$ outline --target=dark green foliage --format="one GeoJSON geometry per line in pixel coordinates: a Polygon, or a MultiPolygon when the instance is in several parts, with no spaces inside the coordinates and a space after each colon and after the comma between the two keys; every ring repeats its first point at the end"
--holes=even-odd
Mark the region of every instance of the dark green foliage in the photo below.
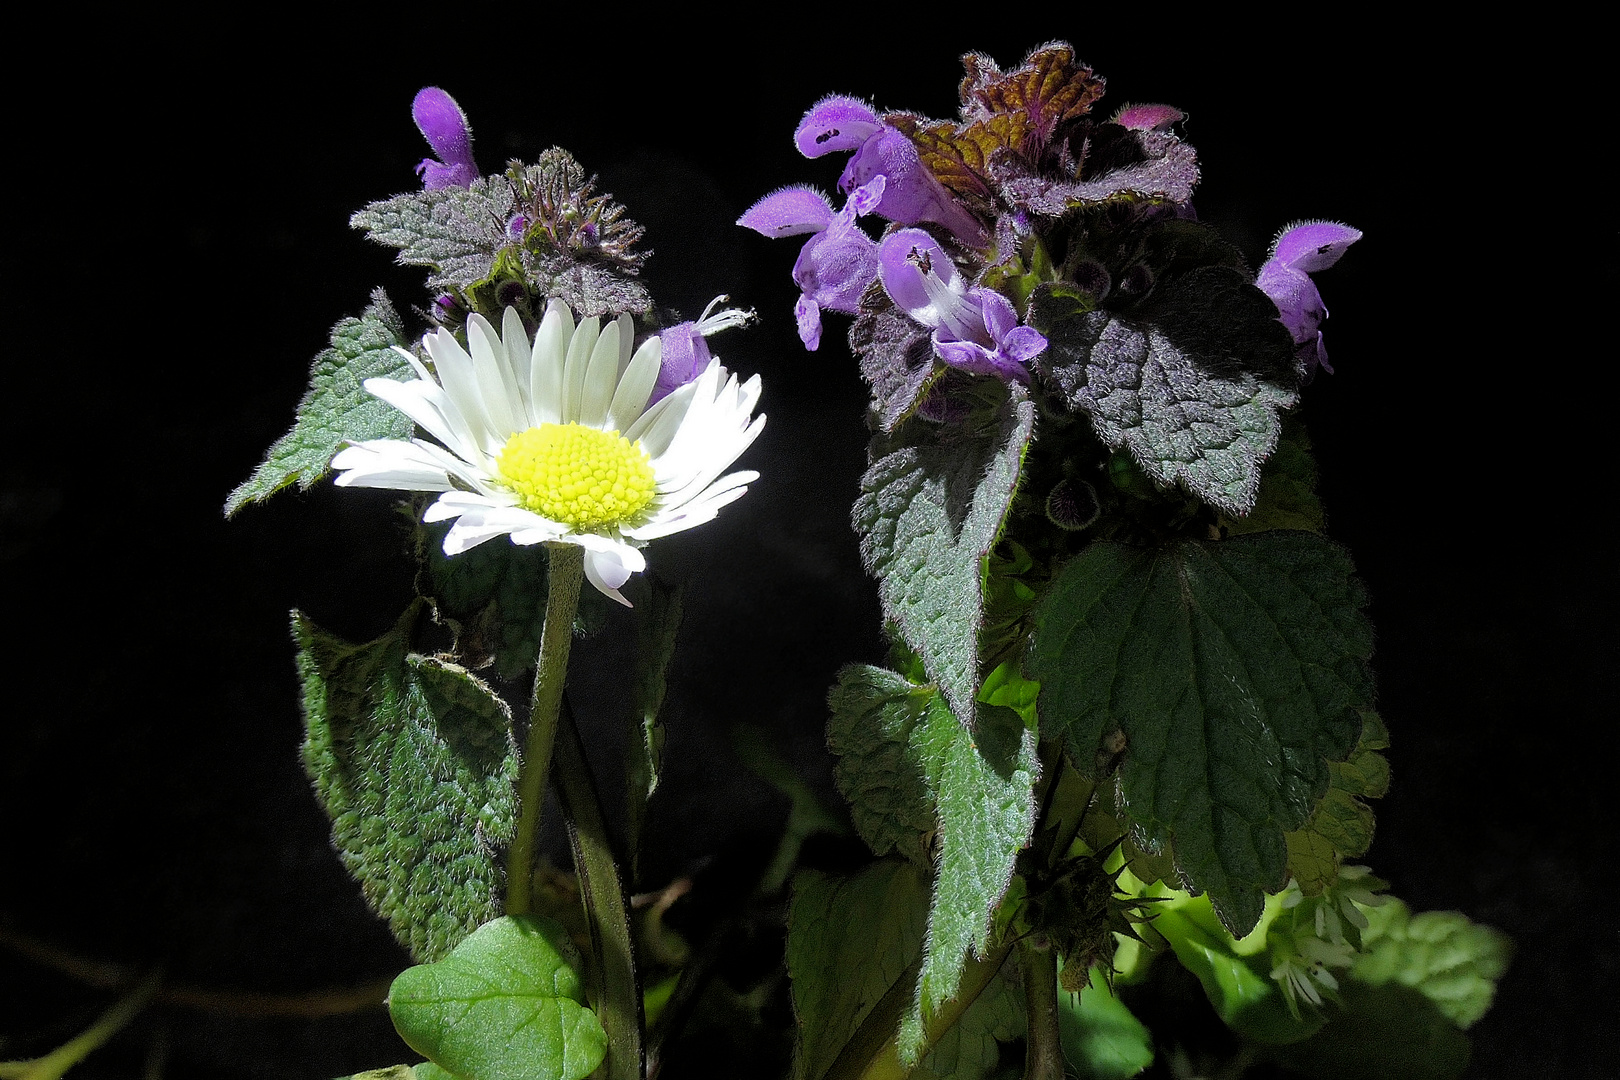
{"type": "Polygon", "coordinates": [[[373,642],[357,646],[323,632],[298,612],[293,619],[307,731],[302,755],[318,797],[333,822],[333,842],[347,868],[360,882],[366,899],[417,958],[429,961],[442,956],[467,934],[499,913],[502,874],[497,854],[514,830],[517,760],[506,706],[482,683],[458,666],[408,652],[406,638],[419,610],[413,606],[395,630],[373,642]]]}
{"type": "Polygon", "coordinates": [[[1151,549],[1096,542],[1062,567],[1036,611],[1036,632],[1027,667],[1041,683],[1040,716],[1047,733],[1066,732],[1072,759],[1083,775],[1092,775],[1106,739],[1122,750],[1119,812],[1148,846],[1170,845],[1177,867],[1194,889],[1209,892],[1224,923],[1240,936],[1258,921],[1264,892],[1280,889],[1287,879],[1285,832],[1302,827],[1330,785],[1330,762],[1346,761],[1362,733],[1362,713],[1372,706],[1371,629],[1361,611],[1365,598],[1343,550],[1312,534],[1272,532],[1220,543],[1182,541],[1151,549]]]}
{"type": "Polygon", "coordinates": [[[443,538],[449,524],[421,525],[418,551],[427,568],[426,582],[441,617],[450,619],[455,628],[457,653],[469,667],[480,668],[492,660],[501,679],[513,679],[533,670],[538,651],[547,593],[547,556],[544,545],[515,546],[503,536],[452,557],[443,553],[443,538]]]}
{"type": "Polygon", "coordinates": [[[796,878],[788,923],[787,964],[800,1033],[794,1071],[795,1080],[819,1080],[870,1011],[920,955],[923,945],[929,901],[927,870],[899,860],[883,860],[848,878],[806,870],[796,878]]]}
{"type": "Polygon", "coordinates": [[[1362,799],[1383,797],[1389,785],[1389,766],[1380,751],[1388,747],[1388,734],[1378,714],[1365,711],[1363,731],[1355,752],[1347,762],[1330,764],[1331,785],[1302,829],[1288,833],[1288,870],[1306,896],[1315,895],[1336,880],[1342,859],[1359,857],[1369,849],[1374,833],[1374,814],[1362,799]]]}
{"type": "Polygon", "coordinates": [[[1032,296],[1030,322],[1048,336],[1049,346],[1036,362],[1043,378],[1069,408],[1089,415],[1098,437],[1112,449],[1126,449],[1154,481],[1166,486],[1177,484],[1227,513],[1242,516],[1253,507],[1260,487],[1260,464],[1276,447],[1280,433],[1278,410],[1293,406],[1299,397],[1292,386],[1290,341],[1270,301],[1230,266],[1205,266],[1166,280],[1127,314],[1092,307],[1092,299],[1072,286],[1041,286],[1032,296]]]}
{"type": "Polygon", "coordinates": [[[918,859],[937,851],[925,957],[919,979],[917,1007],[907,1013],[901,1029],[901,1059],[915,1059],[922,1040],[921,1020],[955,995],[969,947],[982,956],[989,941],[992,914],[1008,888],[1017,854],[1028,841],[1034,822],[1033,787],[1038,771],[1034,735],[1014,710],[1000,706],[983,707],[977,732],[964,729],[931,686],[917,686],[900,675],[874,667],[846,667],[831,695],[830,746],[841,755],[837,776],[859,831],[879,850],[898,849],[918,859]],[[884,813],[896,816],[894,825],[882,820],[884,813]]]}
{"type": "Polygon", "coordinates": [[[373,241],[399,249],[397,260],[402,265],[429,267],[428,288],[439,291],[470,287],[487,277],[493,269],[498,251],[509,243],[507,223],[516,211],[517,201],[511,182],[503,174],[476,179],[468,190],[454,186],[409,192],[369,204],[350,218],[350,226],[365,230],[373,241]]]}
{"type": "Polygon", "coordinates": [[[392,348],[404,342],[405,330],[387,297],[378,288],[361,318],[345,318],[333,328],[330,346],[318,355],[311,370],[310,386],[298,407],[293,429],[276,441],[251,476],[230,494],[224,508],[227,518],[249,502],[259,501],[295,482],[305,491],[326,474],[332,458],[345,442],[385,438],[408,439],[414,430],[413,422],[400,411],[365,392],[361,383],[368,378],[413,378],[409,363],[392,348]]]}
{"type": "Polygon", "coordinates": [[[936,359],[930,333],[887,300],[887,296],[873,291],[849,331],[850,346],[860,359],[862,373],[872,388],[877,424],[882,433],[891,433],[914,412],[929,387],[941,373],[942,366],[936,359]]]}
{"type": "Polygon", "coordinates": [[[902,428],[895,437],[874,439],[871,458],[853,514],[865,562],[877,581],[886,617],[895,624],[907,645],[920,657],[956,717],[971,729],[976,713],[975,697],[981,678],[978,636],[984,612],[984,560],[998,537],[1019,480],[1023,455],[1033,435],[1034,405],[1013,392],[983,427],[938,427],[918,421],[902,428]]]}

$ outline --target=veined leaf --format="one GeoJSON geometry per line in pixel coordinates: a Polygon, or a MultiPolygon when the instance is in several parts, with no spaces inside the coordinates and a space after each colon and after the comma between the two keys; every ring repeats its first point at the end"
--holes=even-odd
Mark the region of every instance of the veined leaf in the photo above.
{"type": "Polygon", "coordinates": [[[1297,880],[1305,896],[1315,896],[1337,879],[1340,861],[1364,854],[1372,842],[1374,827],[1373,812],[1361,799],[1382,797],[1388,789],[1389,767],[1380,751],[1388,746],[1388,732],[1376,713],[1365,712],[1362,737],[1349,761],[1330,764],[1331,785],[1303,829],[1287,833],[1289,875],[1297,880]]]}
{"type": "Polygon", "coordinates": [[[507,708],[485,685],[460,667],[407,652],[405,638],[419,608],[413,606],[397,629],[371,643],[356,646],[323,632],[298,612],[293,618],[306,728],[302,758],[333,825],[333,843],[348,870],[360,881],[365,897],[415,957],[431,960],[442,956],[471,931],[498,914],[502,875],[497,854],[514,833],[517,760],[507,708]]]}
{"type": "Polygon", "coordinates": [[[862,480],[862,493],[854,505],[854,520],[866,564],[877,580],[885,615],[897,625],[906,643],[920,656],[953,713],[968,728],[974,727],[979,680],[978,635],[984,611],[984,559],[997,540],[1019,479],[1024,452],[1033,435],[1034,405],[1016,392],[1003,403],[992,424],[982,431],[913,424],[894,437],[874,440],[871,465],[862,480]]]}
{"type": "Polygon", "coordinates": [[[577,1080],[590,1074],[605,1057],[606,1037],[596,1016],[587,1008],[578,970],[580,959],[564,928],[552,920],[531,916],[502,917],[478,928],[441,961],[407,969],[396,978],[389,993],[389,1008],[397,1030],[407,1044],[462,1080],[577,1080]]]}
{"type": "Polygon", "coordinates": [[[1350,973],[1354,979],[1374,987],[1394,982],[1420,991],[1457,1027],[1467,1029],[1490,1009],[1497,982],[1505,972],[1512,954],[1512,942],[1497,929],[1473,922],[1458,912],[1432,911],[1413,915],[1403,902],[1392,898],[1383,906],[1364,909],[1370,925],[1362,934],[1364,952],[1350,973]]]}
{"type": "Polygon", "coordinates": [[[915,859],[926,858],[932,849],[917,829],[932,833],[937,854],[924,961],[919,979],[917,1006],[903,1019],[900,1042],[901,1060],[915,1060],[923,1039],[922,1019],[956,994],[968,948],[983,956],[989,941],[992,914],[1008,887],[1017,853],[1028,840],[1034,821],[1033,787],[1038,771],[1034,734],[1012,709],[990,705],[981,710],[979,729],[972,733],[959,724],[935,688],[915,685],[896,673],[870,667],[846,667],[831,695],[830,745],[841,757],[836,777],[850,803],[858,831],[880,851],[898,849],[915,859]],[[883,814],[895,814],[897,825],[883,822],[883,814]]]}
{"type": "Polygon", "coordinates": [[[1177,868],[1194,889],[1208,892],[1223,923],[1240,937],[1256,924],[1265,892],[1280,890],[1287,880],[1286,832],[1301,828],[1330,785],[1330,762],[1346,761],[1362,732],[1362,714],[1372,707],[1371,629],[1362,611],[1364,595],[1343,549],[1309,533],[1269,532],[1219,543],[1183,541],[1152,549],[1096,542],[1061,567],[1035,613],[1036,630],[1027,668],[1042,685],[1039,707],[1043,725],[1068,732],[1072,760],[1085,776],[1093,773],[1105,738],[1123,747],[1118,813],[1147,847],[1171,846],[1177,868]]]}
{"type": "Polygon", "coordinates": [[[228,518],[249,502],[262,500],[295,482],[305,491],[326,474],[331,461],[344,442],[383,438],[408,439],[414,430],[412,421],[398,410],[365,392],[361,383],[370,377],[397,378],[411,375],[410,365],[392,347],[404,343],[405,329],[383,291],[378,288],[361,318],[342,319],[332,330],[330,346],[318,355],[311,371],[310,387],[298,407],[293,428],[275,442],[250,477],[230,493],[223,510],[228,518]]]}

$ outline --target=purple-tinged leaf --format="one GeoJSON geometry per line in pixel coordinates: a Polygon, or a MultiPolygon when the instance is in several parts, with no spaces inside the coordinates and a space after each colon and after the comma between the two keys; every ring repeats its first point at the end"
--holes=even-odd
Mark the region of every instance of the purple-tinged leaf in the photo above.
{"type": "Polygon", "coordinates": [[[1181,204],[1189,201],[1199,178],[1196,155],[1192,146],[1166,131],[1134,131],[1129,134],[1139,145],[1142,156],[1133,163],[1092,175],[1082,160],[1083,179],[1065,181],[1032,174],[1008,175],[1000,183],[1004,196],[1017,206],[1044,217],[1059,217],[1076,206],[1128,196],[1164,198],[1181,204]]]}
{"type": "Polygon", "coordinates": [[[850,330],[850,346],[859,358],[861,373],[871,386],[880,429],[890,434],[917,409],[928,388],[944,369],[937,363],[929,332],[896,307],[880,300],[860,313],[850,330]]]}
{"type": "Polygon", "coordinates": [[[1186,119],[1186,114],[1173,106],[1161,104],[1135,104],[1123,106],[1116,115],[1113,122],[1130,130],[1145,131],[1166,131],[1175,123],[1186,119]]]}
{"type": "Polygon", "coordinates": [[[867,139],[883,127],[881,120],[869,105],[853,97],[832,95],[817,102],[805,115],[795,132],[795,145],[805,157],[814,158],[833,152],[858,150],[867,139]]]}

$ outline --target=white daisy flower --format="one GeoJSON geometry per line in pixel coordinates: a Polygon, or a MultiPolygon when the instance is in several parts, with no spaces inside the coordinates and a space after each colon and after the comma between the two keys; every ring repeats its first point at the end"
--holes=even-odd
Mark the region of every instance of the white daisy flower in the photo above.
{"type": "Polygon", "coordinates": [[[661,369],[661,345],[655,334],[632,354],[633,323],[627,314],[603,326],[593,316],[576,325],[568,306],[552,299],[532,344],[515,310],[506,309],[501,333],[476,313],[466,325],[470,354],[442,327],[422,339],[434,370],[401,349],[419,376],[408,383],[373,377],[363,388],[409,416],[432,439],[372,440],[351,444],[333,458],[337,485],[444,492],[424,513],[424,522],[455,520],[443,543],[450,556],[505,534],[516,544],[571,543],[585,548],[585,576],[599,591],[628,606],[618,587],[646,565],[640,548],[653,539],[703,524],[744,493],[758,473],[743,471],[720,475],[758,436],[766,417],[752,417],[761,389],[758,375],[741,384],[714,359],[699,377],[647,407],[661,369]]]}

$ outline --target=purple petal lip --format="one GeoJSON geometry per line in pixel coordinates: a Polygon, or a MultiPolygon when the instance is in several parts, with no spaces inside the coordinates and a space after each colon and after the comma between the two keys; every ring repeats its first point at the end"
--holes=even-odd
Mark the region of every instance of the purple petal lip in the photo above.
{"type": "Polygon", "coordinates": [[[836,216],[826,196],[806,185],[796,185],[777,190],[760,199],[738,219],[737,224],[755,231],[770,239],[825,230],[836,216]]]}
{"type": "Polygon", "coordinates": [[[883,124],[871,106],[853,97],[834,95],[822,99],[808,110],[795,132],[794,138],[796,146],[805,157],[814,158],[833,152],[857,150],[872,135],[882,129],[883,124]]]}
{"type": "Polygon", "coordinates": [[[1336,222],[1310,221],[1297,223],[1284,229],[1274,241],[1268,262],[1276,262],[1293,269],[1305,272],[1324,270],[1335,264],[1348,248],[1363,236],[1359,230],[1336,222]]]}

